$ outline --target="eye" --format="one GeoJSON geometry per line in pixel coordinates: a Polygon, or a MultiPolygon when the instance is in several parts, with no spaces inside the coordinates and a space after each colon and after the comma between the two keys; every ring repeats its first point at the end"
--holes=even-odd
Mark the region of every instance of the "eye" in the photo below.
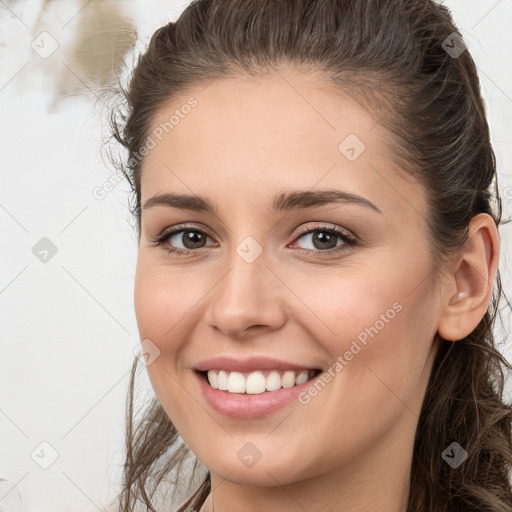
{"type": "Polygon", "coordinates": [[[185,254],[194,252],[198,249],[205,247],[204,243],[209,236],[202,230],[192,227],[185,229],[188,226],[179,226],[166,231],[159,235],[152,241],[156,246],[161,246],[166,251],[170,253],[181,254],[185,254]],[[182,244],[182,247],[176,247],[176,244],[182,244]],[[168,240],[171,244],[167,244],[168,240]]]}
{"type": "Polygon", "coordinates": [[[311,250],[306,248],[306,252],[312,254],[319,254],[335,252],[341,250],[345,250],[349,247],[355,245],[357,241],[355,237],[341,228],[322,225],[302,231],[296,239],[297,240],[305,239],[313,246],[311,250]],[[341,243],[337,244],[339,240],[341,243]]]}

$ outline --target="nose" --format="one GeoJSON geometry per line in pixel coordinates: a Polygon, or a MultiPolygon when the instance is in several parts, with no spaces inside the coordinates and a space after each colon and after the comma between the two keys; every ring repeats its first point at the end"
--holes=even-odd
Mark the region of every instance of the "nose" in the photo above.
{"type": "Polygon", "coordinates": [[[285,286],[269,265],[264,252],[259,255],[254,261],[246,260],[233,250],[228,262],[229,270],[213,289],[209,305],[205,314],[208,325],[220,331],[227,337],[238,339],[243,339],[252,333],[260,335],[265,331],[277,330],[286,322],[286,310],[284,302],[285,286]]]}

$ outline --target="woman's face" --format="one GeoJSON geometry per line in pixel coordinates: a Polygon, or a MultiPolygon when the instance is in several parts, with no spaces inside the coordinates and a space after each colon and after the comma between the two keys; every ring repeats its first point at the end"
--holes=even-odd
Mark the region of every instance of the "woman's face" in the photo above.
{"type": "Polygon", "coordinates": [[[425,190],[397,172],[383,127],[357,103],[315,79],[289,69],[257,81],[243,78],[215,81],[205,88],[195,88],[160,110],[153,123],[141,180],[141,235],[136,272],[135,307],[140,338],[149,354],[147,370],[156,395],[186,444],[213,474],[220,474],[234,482],[261,485],[283,484],[365,464],[378,466],[379,461],[408,460],[412,452],[412,441],[437,346],[434,342],[441,305],[427,235],[425,190]],[[228,385],[239,394],[212,389],[197,368],[224,370],[265,370],[249,379],[251,393],[239,393],[245,381],[235,374],[228,385]],[[296,389],[288,387],[295,373],[280,381],[271,370],[281,375],[295,366],[324,372],[296,389]],[[187,195],[191,200],[171,205],[151,198],[166,194],[187,195]],[[179,230],[159,246],[153,241],[173,226],[179,230]],[[270,382],[281,384],[282,390],[258,392],[270,382]],[[195,208],[202,200],[214,206],[215,212],[195,208]],[[265,361],[243,366],[251,358],[277,359],[280,363],[265,361]],[[338,191],[325,201],[317,200],[324,191],[338,191]],[[233,361],[208,362],[219,355],[233,361]],[[178,255],[168,249],[190,251],[178,255]],[[297,193],[297,202],[286,199],[297,193]]]}

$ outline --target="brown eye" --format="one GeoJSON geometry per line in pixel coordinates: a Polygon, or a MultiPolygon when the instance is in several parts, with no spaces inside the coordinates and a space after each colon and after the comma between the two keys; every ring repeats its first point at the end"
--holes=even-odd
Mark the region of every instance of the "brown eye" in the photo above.
{"type": "Polygon", "coordinates": [[[180,228],[176,228],[165,232],[154,240],[153,241],[155,245],[160,246],[169,253],[174,253],[179,254],[192,252],[205,247],[206,240],[210,238],[204,231],[194,228],[185,229],[182,227],[180,228]]]}
{"type": "Polygon", "coordinates": [[[168,240],[177,239],[173,244],[180,242],[184,245],[184,249],[197,249],[203,247],[207,237],[208,236],[199,231],[183,230],[182,231],[174,232],[174,234],[168,238],[168,240]]]}
{"type": "MultiPolygon", "coordinates": [[[[303,239],[307,239],[312,247],[308,248],[300,247],[308,252],[312,252],[314,254],[332,251],[347,248],[345,247],[355,245],[356,239],[340,229],[332,227],[323,227],[321,226],[302,233],[296,238],[297,241],[303,239]]],[[[295,242],[293,246],[297,246],[297,242],[295,242]]]]}

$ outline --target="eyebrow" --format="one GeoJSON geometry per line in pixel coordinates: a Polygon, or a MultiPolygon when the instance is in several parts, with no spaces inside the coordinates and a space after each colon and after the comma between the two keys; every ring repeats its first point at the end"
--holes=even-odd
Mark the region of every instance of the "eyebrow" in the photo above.
{"type": "MultiPolygon", "coordinates": [[[[323,205],[338,204],[354,204],[366,207],[382,214],[381,210],[366,198],[350,193],[337,190],[321,190],[319,191],[297,191],[279,192],[275,194],[269,206],[268,211],[272,214],[298,209],[303,209],[319,207],[323,205]]],[[[147,210],[156,206],[164,206],[186,210],[210,213],[217,215],[218,211],[216,204],[212,202],[207,198],[202,196],[171,193],[166,193],[153,196],[143,203],[142,210],[147,210]]]]}

